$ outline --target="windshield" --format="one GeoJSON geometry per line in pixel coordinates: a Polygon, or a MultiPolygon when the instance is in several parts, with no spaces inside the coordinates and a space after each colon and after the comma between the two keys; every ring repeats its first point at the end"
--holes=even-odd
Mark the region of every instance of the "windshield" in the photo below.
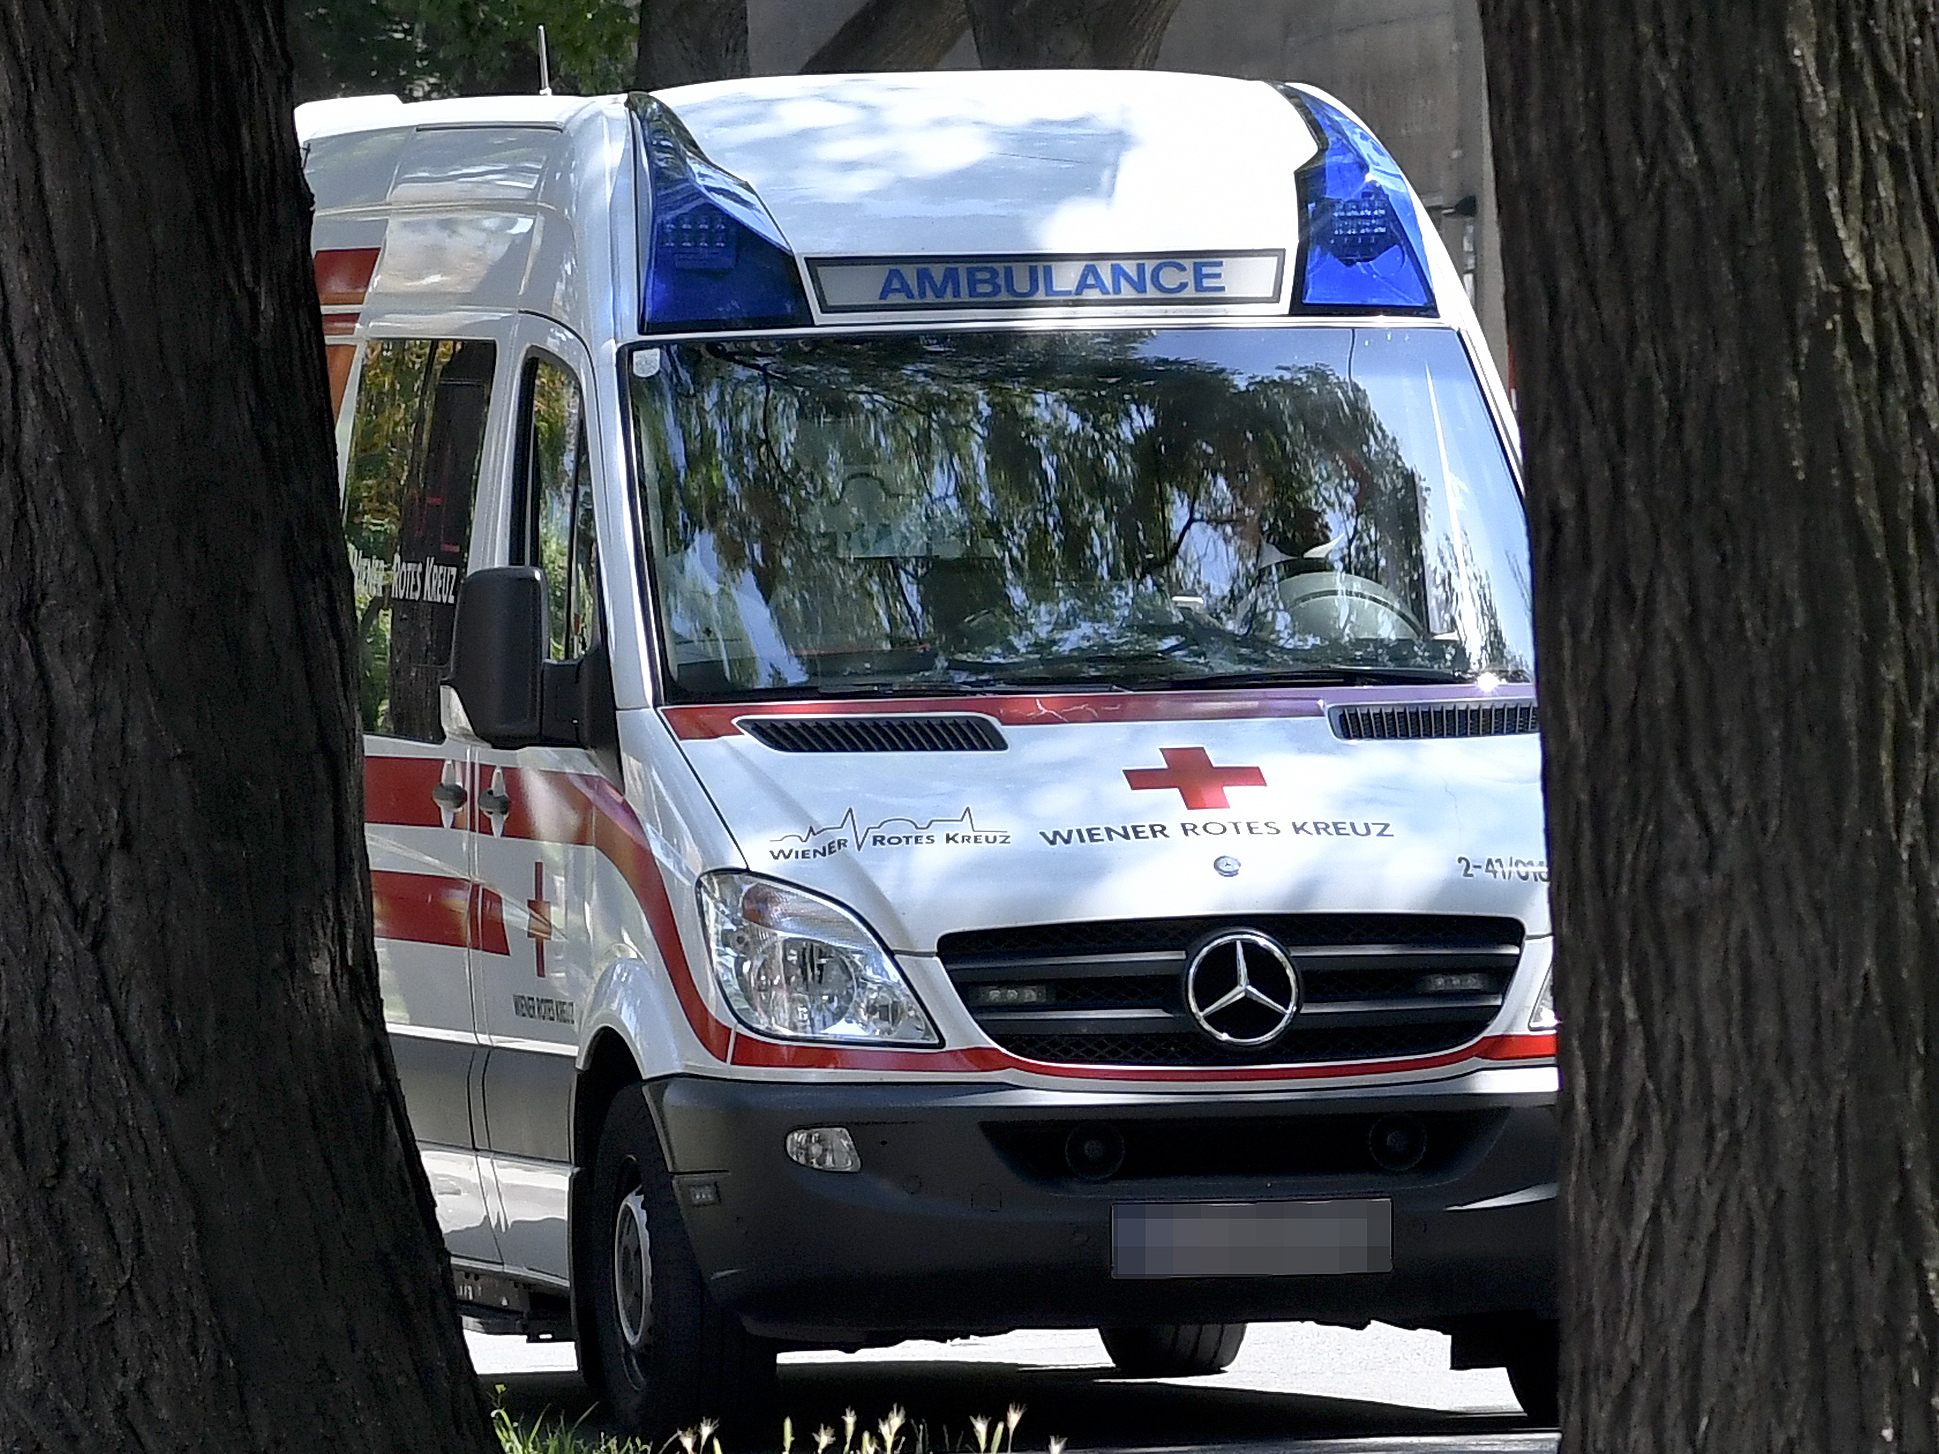
{"type": "Polygon", "coordinates": [[[1527,679],[1532,669],[1528,564],[1521,502],[1463,344],[1447,329],[1276,327],[963,333],[691,343],[636,351],[629,369],[642,510],[674,698],[715,699],[779,693],[892,694],[1052,685],[1157,687],[1302,681],[1527,679]]]}

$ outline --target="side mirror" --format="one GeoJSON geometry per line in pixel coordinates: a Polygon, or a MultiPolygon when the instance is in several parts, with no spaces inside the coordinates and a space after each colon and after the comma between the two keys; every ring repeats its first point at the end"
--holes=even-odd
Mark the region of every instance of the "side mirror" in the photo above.
{"type": "Polygon", "coordinates": [[[492,748],[512,749],[545,743],[542,707],[542,669],[549,635],[548,608],[543,572],[533,565],[486,568],[466,576],[459,588],[450,670],[444,682],[455,690],[474,734],[492,748]]]}

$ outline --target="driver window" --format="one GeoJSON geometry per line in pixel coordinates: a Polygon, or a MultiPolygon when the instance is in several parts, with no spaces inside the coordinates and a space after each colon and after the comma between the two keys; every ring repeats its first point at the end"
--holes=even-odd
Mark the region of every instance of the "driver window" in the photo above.
{"type": "Polygon", "coordinates": [[[582,393],[573,372],[554,358],[535,354],[526,367],[520,430],[521,541],[515,555],[519,563],[539,565],[544,572],[549,599],[550,659],[562,661],[580,658],[598,640],[600,612],[593,489],[582,393]]]}

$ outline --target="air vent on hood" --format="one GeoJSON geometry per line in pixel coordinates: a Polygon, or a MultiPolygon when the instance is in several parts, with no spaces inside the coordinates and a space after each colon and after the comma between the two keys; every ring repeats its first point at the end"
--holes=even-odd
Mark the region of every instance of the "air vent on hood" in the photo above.
{"type": "Polygon", "coordinates": [[[891,716],[750,717],[739,720],[740,728],[765,746],[778,751],[808,753],[965,752],[1004,751],[1008,744],[990,718],[969,714],[891,716]]]}
{"type": "Polygon", "coordinates": [[[1437,703],[1333,708],[1331,716],[1336,735],[1347,740],[1375,740],[1479,737],[1536,733],[1540,729],[1536,702],[1525,700],[1505,703],[1437,703]]]}

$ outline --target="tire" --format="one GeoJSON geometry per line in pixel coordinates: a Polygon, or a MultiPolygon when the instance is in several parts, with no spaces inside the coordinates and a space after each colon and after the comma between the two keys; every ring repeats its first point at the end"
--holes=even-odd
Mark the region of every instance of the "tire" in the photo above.
{"type": "Polygon", "coordinates": [[[584,1215],[574,1247],[575,1277],[589,1299],[591,1346],[580,1356],[584,1373],[627,1433],[655,1443],[706,1418],[727,1422],[729,1445],[757,1443],[766,1438],[765,1417],[775,1388],[774,1344],[749,1334],[735,1316],[718,1306],[707,1290],[685,1229],[641,1082],[619,1091],[608,1110],[594,1153],[584,1215]]]}
{"type": "Polygon", "coordinates": [[[1526,1415],[1537,1425],[1556,1427],[1559,1419],[1559,1344],[1555,1324],[1546,1325],[1519,1347],[1506,1363],[1506,1371],[1512,1388],[1526,1415]]]}
{"type": "Polygon", "coordinates": [[[1156,1325],[1100,1330],[1101,1339],[1116,1369],[1134,1377],[1180,1377],[1209,1375],[1223,1371],[1235,1360],[1247,1330],[1245,1323],[1156,1325]]]}

